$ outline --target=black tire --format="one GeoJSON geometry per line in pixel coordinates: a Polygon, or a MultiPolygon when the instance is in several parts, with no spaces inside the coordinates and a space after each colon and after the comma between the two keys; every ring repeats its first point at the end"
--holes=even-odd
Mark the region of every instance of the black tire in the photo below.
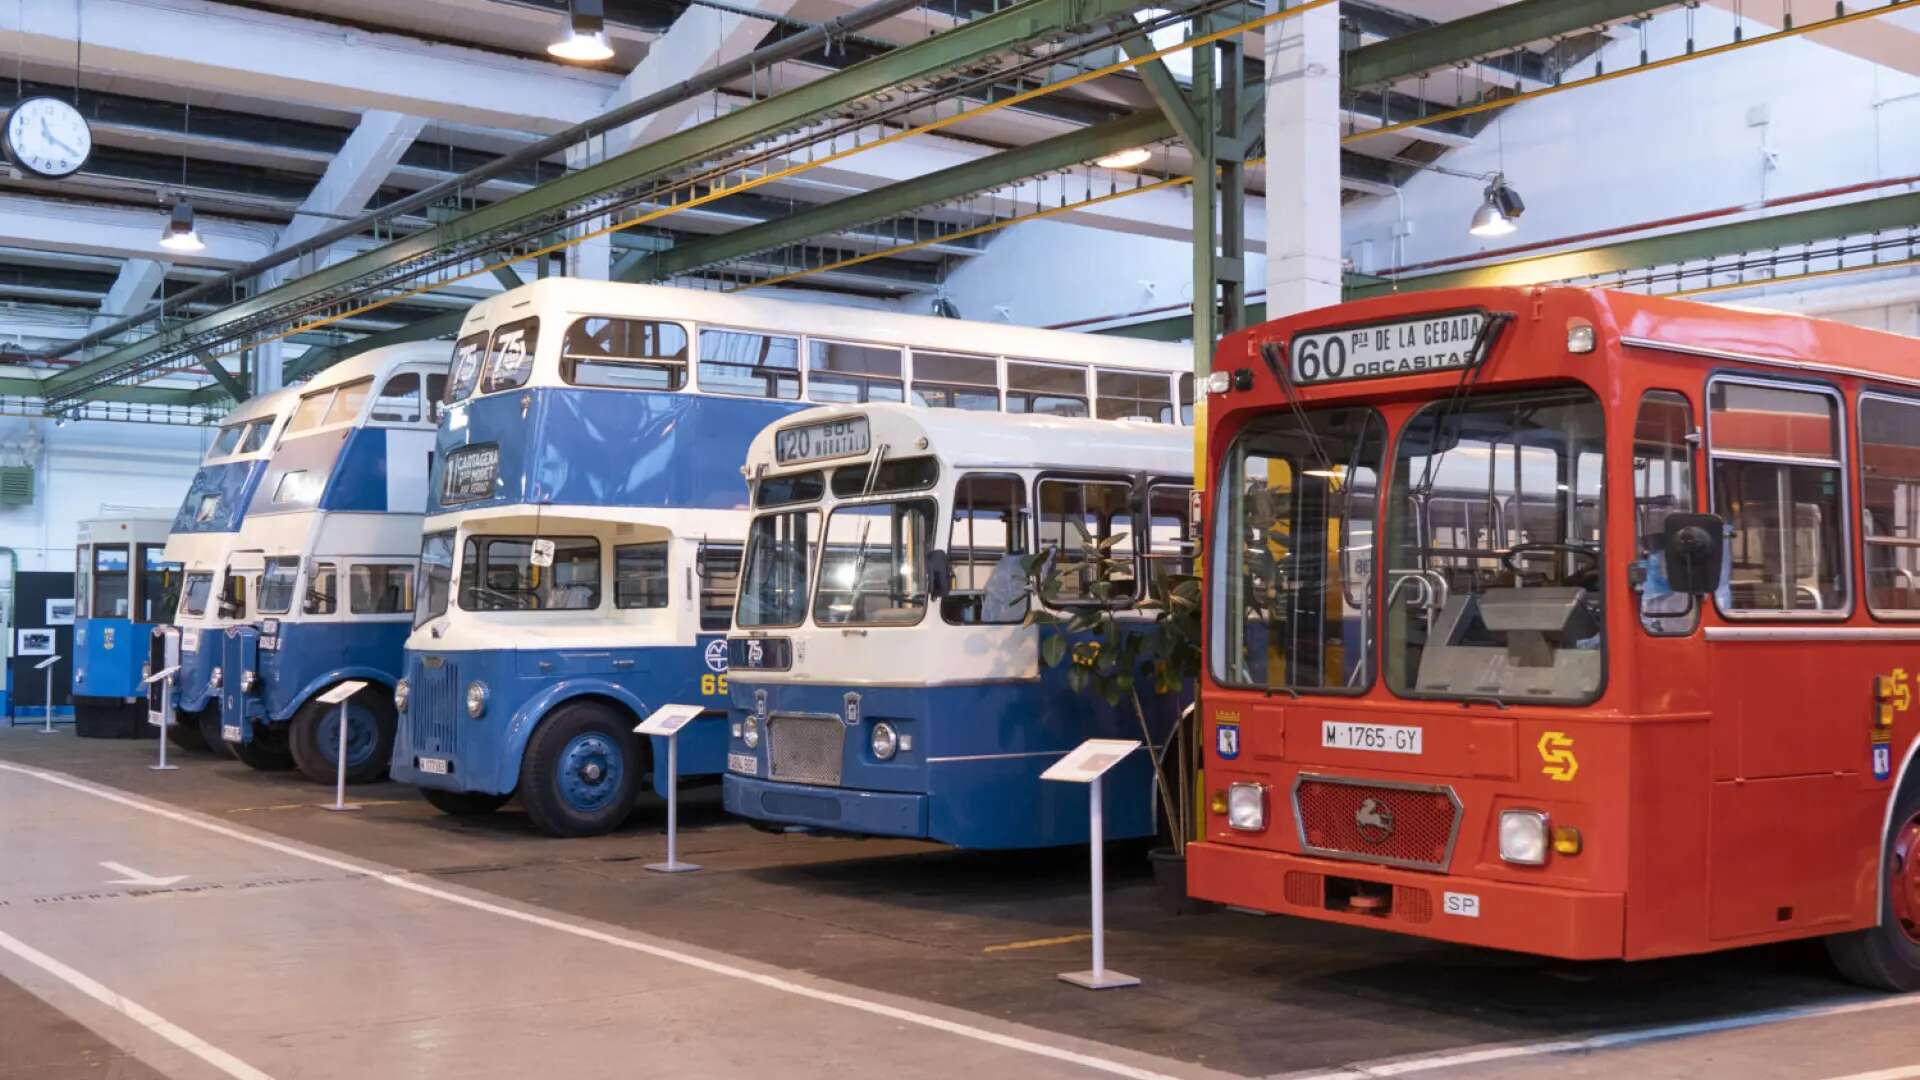
{"type": "Polygon", "coordinates": [[[222,759],[229,759],[235,757],[222,736],[220,714],[217,706],[210,705],[194,713],[180,715],[192,717],[200,732],[202,740],[209,752],[222,759]]]}
{"type": "Polygon", "coordinates": [[[621,825],[631,813],[640,790],[644,772],[648,767],[646,746],[631,730],[635,722],[630,714],[589,700],[564,704],[547,716],[533,733],[523,759],[519,787],[522,802],[537,829],[551,836],[572,837],[606,834],[621,825]]]}
{"type": "Polygon", "coordinates": [[[254,729],[252,741],[243,743],[226,742],[229,752],[237,759],[257,771],[285,771],[296,767],[288,746],[286,728],[264,727],[254,729]]]}
{"type": "Polygon", "coordinates": [[[1882,843],[1885,864],[1879,925],[1826,938],[1827,951],[1842,975],[1850,981],[1873,988],[1898,992],[1920,990],[1920,782],[1909,781],[1896,799],[1889,834],[1882,843]]]}
{"type": "MultiPolygon", "coordinates": [[[[351,698],[347,704],[349,712],[348,784],[363,784],[377,781],[388,775],[398,718],[385,688],[372,686],[351,698]]],[[[334,784],[337,780],[338,727],[339,706],[326,704],[314,698],[301,707],[290,722],[287,738],[294,764],[306,776],[317,783],[334,784]]]]}
{"type": "Polygon", "coordinates": [[[511,793],[498,795],[481,792],[456,792],[422,787],[419,792],[430,804],[443,813],[455,816],[478,816],[492,813],[509,801],[511,793]]]}
{"type": "Polygon", "coordinates": [[[167,736],[175,746],[184,750],[209,750],[197,716],[187,712],[176,712],[173,723],[166,729],[167,736]]]}

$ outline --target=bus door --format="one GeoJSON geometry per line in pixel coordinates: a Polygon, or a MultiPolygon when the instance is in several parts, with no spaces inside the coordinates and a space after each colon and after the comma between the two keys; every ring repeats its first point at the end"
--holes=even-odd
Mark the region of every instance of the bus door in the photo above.
{"type": "MultiPolygon", "coordinates": [[[[1694,408],[1688,398],[1675,390],[1647,390],[1639,403],[1632,430],[1631,522],[1634,541],[1630,578],[1639,631],[1630,638],[1626,651],[1632,658],[1636,713],[1665,716],[1703,712],[1708,708],[1708,656],[1701,628],[1701,607],[1712,600],[1676,592],[1669,588],[1662,549],[1665,520],[1672,514],[1698,511],[1694,408]]],[[[1694,760],[1704,763],[1709,757],[1707,746],[1694,747],[1694,760]]]]}

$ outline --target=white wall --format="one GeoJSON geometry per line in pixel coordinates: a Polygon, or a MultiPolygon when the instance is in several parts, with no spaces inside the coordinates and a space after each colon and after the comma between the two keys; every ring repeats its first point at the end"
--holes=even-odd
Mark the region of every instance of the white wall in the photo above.
{"type": "Polygon", "coordinates": [[[72,571],[77,521],[100,515],[103,509],[151,509],[168,518],[177,510],[208,443],[212,428],[79,420],[58,428],[49,420],[0,417],[0,464],[31,464],[36,470],[34,504],[22,507],[0,507],[0,544],[17,552],[20,571],[72,571]]]}

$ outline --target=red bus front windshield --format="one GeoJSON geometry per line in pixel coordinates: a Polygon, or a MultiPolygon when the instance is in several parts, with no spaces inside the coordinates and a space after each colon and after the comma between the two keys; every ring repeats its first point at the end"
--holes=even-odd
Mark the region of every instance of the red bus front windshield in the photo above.
{"type": "Polygon", "coordinates": [[[1294,692],[1357,693],[1367,690],[1379,665],[1392,692],[1403,697],[1579,704],[1596,698],[1604,684],[1602,539],[1603,413],[1598,399],[1583,387],[1480,394],[1433,402],[1407,418],[1396,437],[1388,498],[1378,506],[1387,430],[1379,413],[1363,406],[1274,413],[1254,419],[1238,436],[1222,462],[1215,588],[1211,620],[1213,676],[1223,685],[1294,692]],[[1374,533],[1378,519],[1385,538],[1383,573],[1376,573],[1374,533]],[[1373,625],[1375,607],[1384,607],[1384,629],[1373,625]]]}

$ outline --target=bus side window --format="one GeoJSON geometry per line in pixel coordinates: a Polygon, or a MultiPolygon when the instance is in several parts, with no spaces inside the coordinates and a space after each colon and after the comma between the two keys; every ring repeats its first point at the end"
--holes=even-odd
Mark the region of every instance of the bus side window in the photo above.
{"type": "Polygon", "coordinates": [[[899,347],[864,345],[814,339],[810,341],[809,399],[818,402],[862,403],[876,401],[898,402],[904,400],[903,353],[899,347]]]}
{"type": "Polygon", "coordinates": [[[702,328],[698,336],[699,353],[698,374],[700,389],[709,393],[783,400],[796,400],[800,398],[799,343],[797,338],[746,331],[702,328]]]}
{"type": "Polygon", "coordinates": [[[1190,487],[1181,485],[1158,483],[1150,486],[1148,499],[1150,532],[1146,560],[1148,579],[1152,584],[1150,595],[1159,596],[1167,589],[1166,577],[1192,575],[1198,539],[1193,535],[1189,510],[1190,487]]]}
{"type": "MultiPolygon", "coordinates": [[[[1093,600],[1094,571],[1083,559],[1088,539],[1095,543],[1117,536],[1125,537],[1109,551],[1114,559],[1135,560],[1139,553],[1132,512],[1132,483],[1122,480],[1094,480],[1054,478],[1041,480],[1037,488],[1040,551],[1054,551],[1061,582],[1060,599],[1065,604],[1082,603],[1093,600]]],[[[1137,596],[1137,582],[1120,581],[1118,585],[1137,596]]],[[[1127,596],[1115,595],[1110,599],[1123,601],[1127,596]]]]}
{"type": "Polygon", "coordinates": [[[974,473],[962,477],[955,486],[947,549],[953,581],[950,593],[942,599],[942,616],[949,624],[1019,624],[1026,616],[1027,581],[1019,557],[1027,552],[1028,514],[1025,483],[1018,475],[974,473]]]}
{"type": "Polygon", "coordinates": [[[337,565],[333,563],[315,563],[307,584],[302,611],[308,615],[334,615],[338,609],[338,599],[337,565]]]}
{"type": "Polygon", "coordinates": [[[916,349],[912,353],[912,400],[914,404],[932,408],[952,408],[974,411],[997,411],[1001,408],[996,358],[916,349]]]}
{"type": "Polygon", "coordinates": [[[1007,392],[1006,410],[1011,413],[1024,413],[1074,417],[1088,417],[1087,371],[1082,367],[1011,360],[1006,363],[1007,392]]]}
{"type": "Polygon", "coordinates": [[[707,631],[724,631],[730,629],[742,558],[742,546],[737,544],[703,544],[696,557],[699,592],[701,629],[707,631]]]}
{"type": "Polygon", "coordinates": [[[1632,460],[1634,469],[1633,498],[1641,624],[1651,634],[1689,634],[1698,623],[1698,607],[1692,597],[1670,591],[1664,564],[1663,539],[1665,519],[1673,513],[1692,513],[1696,507],[1693,455],[1688,438],[1693,431],[1691,408],[1684,394],[1665,390],[1651,390],[1643,398],[1635,423],[1632,460]]]}
{"type": "Polygon", "coordinates": [[[1865,544],[1866,596],[1873,613],[1909,617],[1920,609],[1920,402],[1864,395],[1860,403],[1861,481],[1863,494],[1862,531],[1865,544]]]}
{"type": "Polygon", "coordinates": [[[357,564],[349,568],[350,611],[354,614],[401,614],[413,611],[414,566],[405,564],[357,564]]]}
{"type": "Polygon", "coordinates": [[[384,385],[374,403],[371,418],[373,422],[402,423],[418,423],[421,417],[420,390],[420,375],[416,372],[401,372],[390,377],[384,385]]]}
{"type": "Polygon", "coordinates": [[[245,575],[238,573],[229,573],[224,580],[218,614],[219,618],[241,620],[247,617],[247,591],[245,575]]]}
{"type": "Polygon", "coordinates": [[[652,609],[665,608],[669,605],[668,568],[669,543],[662,541],[616,546],[614,550],[614,602],[617,609],[652,609]]]}
{"type": "Polygon", "coordinates": [[[575,321],[562,338],[560,372],[564,382],[575,386],[678,391],[687,383],[688,334],[677,322],[590,317],[575,321]]]}
{"type": "Polygon", "coordinates": [[[182,576],[182,564],[165,561],[163,544],[142,544],[138,548],[141,572],[136,602],[138,607],[137,621],[149,623],[166,622],[172,619],[178,599],[182,576]]]}
{"type": "Polygon", "coordinates": [[[1097,388],[1096,415],[1098,419],[1144,419],[1157,423],[1172,423],[1172,404],[1168,375],[1158,372],[1137,372],[1096,369],[1095,378],[1097,388]]]}
{"type": "Polygon", "coordinates": [[[1837,396],[1830,390],[1724,379],[1709,384],[1711,456],[1715,512],[1730,524],[1730,570],[1715,600],[1723,611],[1748,613],[1795,612],[1844,612],[1850,602],[1842,533],[1843,479],[1839,453],[1842,443],[1837,396]]]}
{"type": "Polygon", "coordinates": [[[429,421],[437,424],[443,411],[448,379],[448,375],[443,373],[431,373],[426,376],[426,398],[429,409],[429,421]]]}

